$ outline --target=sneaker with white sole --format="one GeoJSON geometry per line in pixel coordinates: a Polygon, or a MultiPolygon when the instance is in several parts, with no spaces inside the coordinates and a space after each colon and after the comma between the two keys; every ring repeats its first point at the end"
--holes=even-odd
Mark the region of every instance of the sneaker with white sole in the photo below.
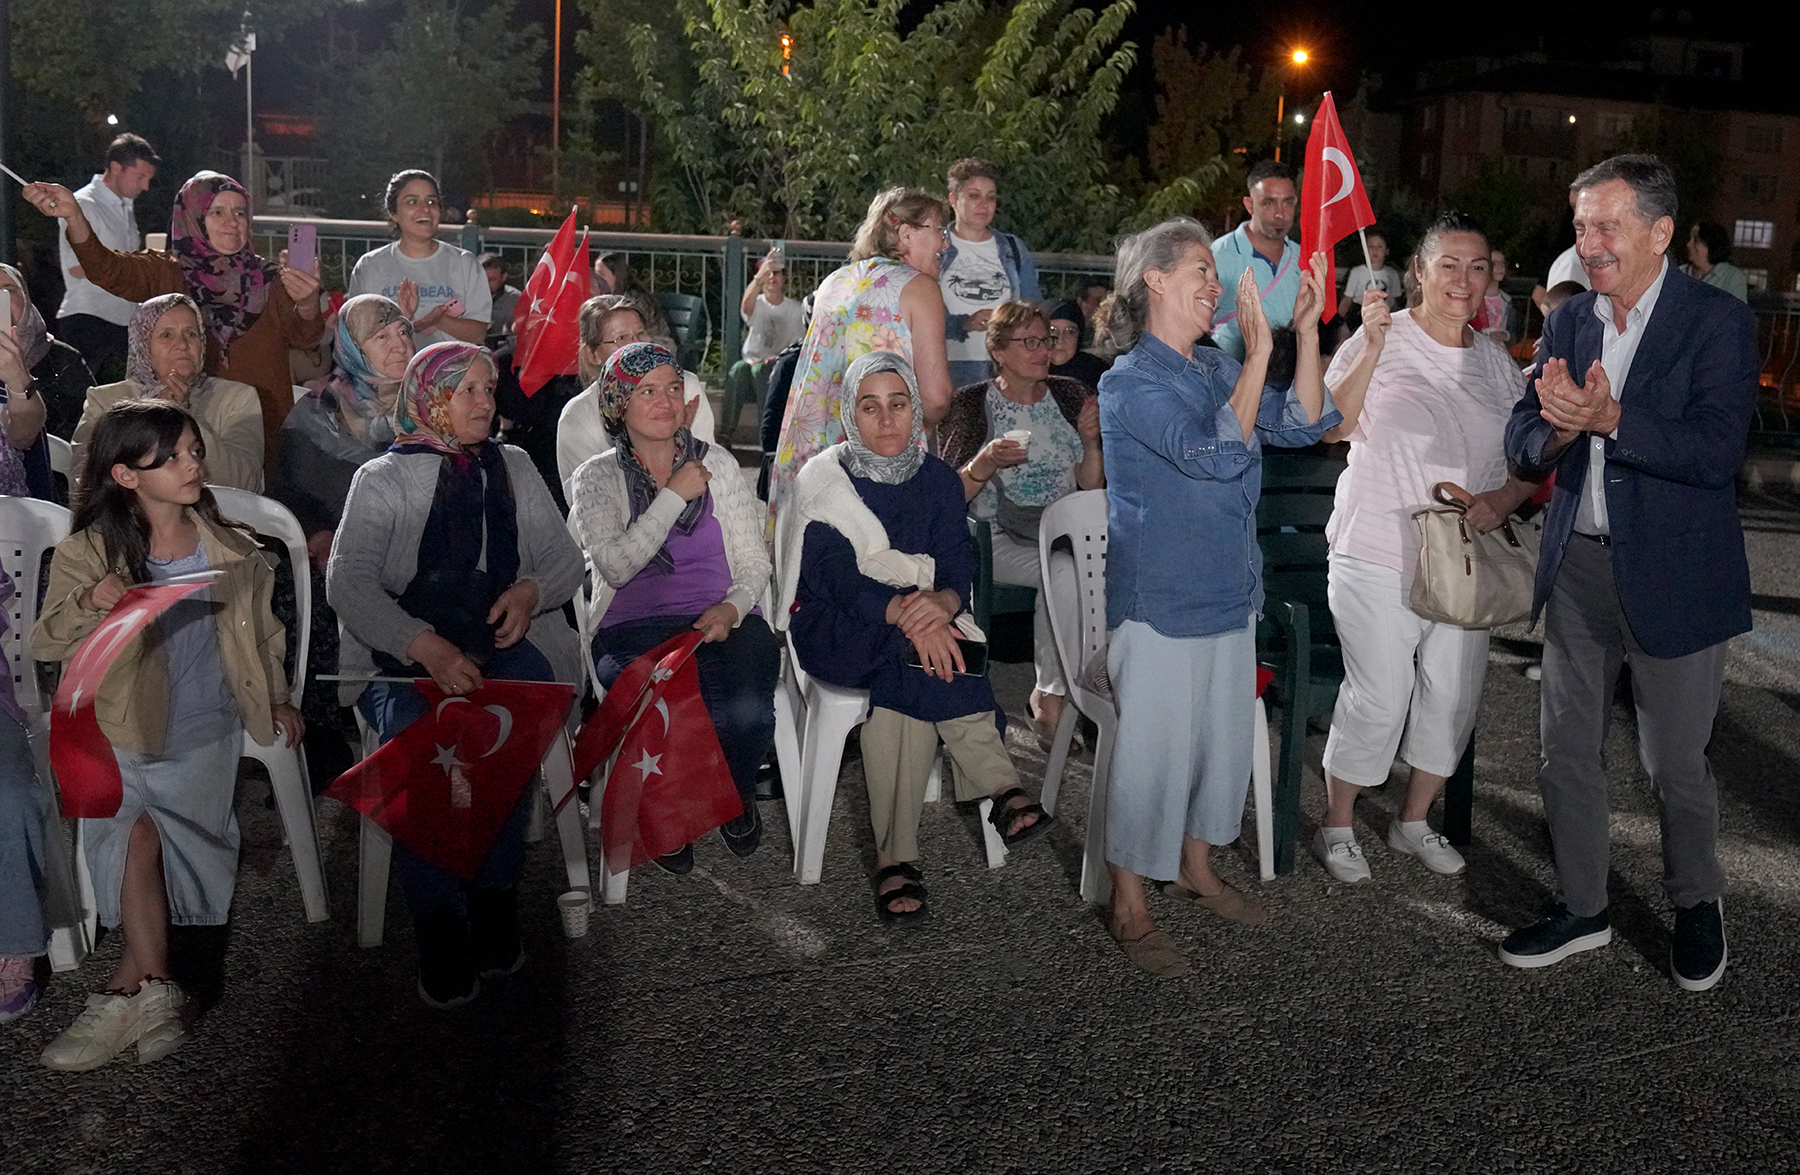
{"type": "Polygon", "coordinates": [[[146,978],[134,1000],[139,1007],[140,1021],[137,1042],[138,1064],[149,1064],[170,1054],[186,1042],[187,1032],[184,1015],[186,1000],[184,991],[173,981],[146,978]]]}
{"type": "Polygon", "coordinates": [[[1330,875],[1339,881],[1348,884],[1357,884],[1370,881],[1372,874],[1358,842],[1353,838],[1348,840],[1328,841],[1324,829],[1320,828],[1316,833],[1311,845],[1311,851],[1330,875]]]}
{"type": "Polygon", "coordinates": [[[1430,830],[1428,825],[1424,834],[1416,838],[1409,834],[1400,821],[1396,820],[1391,823],[1386,842],[1390,848],[1402,854],[1417,857],[1431,872],[1448,876],[1460,875],[1466,868],[1465,860],[1443,835],[1430,830]]]}
{"type": "Polygon", "coordinates": [[[1709,990],[1718,983],[1726,969],[1728,953],[1722,918],[1722,899],[1715,899],[1686,908],[1676,908],[1671,952],[1671,971],[1678,986],[1687,991],[1698,992],[1709,990]]]}
{"type": "Polygon", "coordinates": [[[0,956],[0,1023],[12,1021],[29,1013],[37,1002],[40,992],[36,977],[36,960],[30,957],[14,956],[0,956]]]}
{"type": "Polygon", "coordinates": [[[105,1064],[136,1041],[141,1023],[141,1010],[134,997],[117,992],[90,993],[83,1010],[71,1024],[45,1047],[40,1056],[41,1063],[52,1069],[63,1071],[87,1071],[105,1064]]]}
{"type": "Polygon", "coordinates": [[[1498,954],[1501,961],[1513,967],[1529,969],[1549,966],[1562,961],[1574,954],[1608,945],[1612,937],[1607,911],[1588,917],[1575,915],[1559,899],[1546,905],[1536,921],[1509,934],[1500,945],[1498,954]]]}

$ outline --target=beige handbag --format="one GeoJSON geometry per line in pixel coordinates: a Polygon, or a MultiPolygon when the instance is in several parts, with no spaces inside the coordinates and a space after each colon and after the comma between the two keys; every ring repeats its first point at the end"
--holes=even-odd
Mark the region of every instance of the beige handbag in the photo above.
{"type": "Polygon", "coordinates": [[[1466,505],[1446,492],[1447,488],[1467,493],[1447,481],[1433,487],[1433,498],[1444,505],[1416,511],[1412,516],[1421,538],[1417,572],[1410,591],[1409,606],[1425,619],[1469,629],[1484,629],[1525,619],[1531,610],[1542,527],[1538,521],[1525,522],[1509,517],[1497,530],[1478,535],[1466,522],[1466,505]]]}

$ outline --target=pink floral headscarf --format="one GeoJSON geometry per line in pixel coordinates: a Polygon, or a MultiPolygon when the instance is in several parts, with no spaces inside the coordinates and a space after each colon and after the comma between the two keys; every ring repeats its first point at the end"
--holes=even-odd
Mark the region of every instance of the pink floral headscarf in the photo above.
{"type": "Polygon", "coordinates": [[[242,248],[230,255],[221,254],[209,244],[203,219],[215,198],[224,191],[237,192],[249,204],[249,193],[234,179],[212,171],[200,171],[182,186],[171,214],[170,247],[179,262],[193,298],[201,309],[204,328],[221,349],[229,347],[237,338],[250,329],[265,310],[273,286],[279,279],[279,267],[255,254],[248,233],[242,248]]]}

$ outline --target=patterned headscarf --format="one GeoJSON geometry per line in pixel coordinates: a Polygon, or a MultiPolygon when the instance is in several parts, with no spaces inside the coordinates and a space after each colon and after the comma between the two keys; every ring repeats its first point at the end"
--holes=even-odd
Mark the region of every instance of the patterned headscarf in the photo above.
{"type": "Polygon", "coordinates": [[[249,194],[235,179],[212,171],[200,171],[181,187],[172,211],[169,242],[188,283],[190,293],[202,309],[204,328],[223,350],[253,326],[266,307],[273,286],[279,279],[279,268],[253,253],[248,231],[243,246],[232,255],[221,254],[209,244],[203,219],[218,193],[232,191],[244,197],[248,213],[249,194]]]}
{"type": "MultiPolygon", "coordinates": [[[[165,314],[179,307],[184,307],[196,315],[196,322],[203,322],[200,310],[190,298],[182,294],[165,294],[150,299],[139,305],[127,326],[128,346],[126,366],[128,378],[138,385],[143,399],[162,397],[166,389],[151,367],[150,340],[157,324],[165,314]]],[[[187,390],[190,402],[207,387],[211,377],[205,372],[205,356],[203,347],[198,357],[200,365],[187,390]]]]}
{"type": "MultiPolygon", "coordinates": [[[[626,406],[645,377],[658,367],[666,365],[681,373],[678,361],[670,350],[655,342],[637,342],[622,347],[607,359],[600,377],[601,413],[607,432],[617,443],[619,463],[626,482],[630,520],[635,521],[661,492],[654,478],[635,453],[625,422],[626,406]]],[[[685,427],[679,427],[674,437],[675,453],[670,475],[690,461],[701,461],[709,448],[685,427]]],[[[689,536],[700,523],[709,493],[703,493],[686,502],[672,529],[689,536]]],[[[674,562],[665,543],[653,556],[650,563],[665,574],[673,574],[674,562]]]]}
{"type": "Polygon", "coordinates": [[[449,400],[473,364],[483,362],[497,372],[493,354],[481,345],[461,342],[444,342],[429,346],[415,354],[408,366],[394,410],[395,447],[419,445],[447,455],[462,455],[468,450],[456,438],[449,419],[449,400]]]}
{"type": "Polygon", "coordinates": [[[343,302],[336,327],[335,370],[312,394],[318,398],[334,397],[345,426],[358,439],[385,446],[392,439],[391,421],[404,377],[387,380],[372,367],[361,344],[394,322],[400,322],[411,346],[414,337],[412,325],[394,301],[380,295],[358,295],[343,302]]]}
{"type": "MultiPolygon", "coordinates": [[[[0,269],[9,275],[23,300],[23,314],[17,325],[17,339],[27,371],[36,366],[48,352],[53,337],[48,332],[46,322],[30,297],[28,288],[21,272],[10,264],[0,264],[0,269]]],[[[0,328],[11,325],[5,322],[0,328]]]]}
{"type": "Polygon", "coordinates": [[[900,484],[909,480],[917,473],[925,458],[923,408],[915,374],[905,357],[893,352],[877,350],[866,353],[851,364],[845,375],[839,413],[847,448],[843,463],[849,472],[882,484],[900,484]],[[882,456],[867,448],[860,437],[856,407],[861,384],[870,376],[882,372],[899,374],[908,389],[912,406],[911,436],[906,447],[896,456],[882,456]]]}

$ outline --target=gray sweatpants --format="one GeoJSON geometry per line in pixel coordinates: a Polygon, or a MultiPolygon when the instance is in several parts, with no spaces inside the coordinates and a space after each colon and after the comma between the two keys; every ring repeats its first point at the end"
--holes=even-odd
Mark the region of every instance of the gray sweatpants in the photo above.
{"type": "Polygon", "coordinates": [[[1650,657],[1632,636],[1617,595],[1610,548],[1578,535],[1571,538],[1546,610],[1540,725],[1543,757],[1539,780],[1552,835],[1555,863],[1565,902],[1573,914],[1589,918],[1608,907],[1609,805],[1602,750],[1620,666],[1630,664],[1639,731],[1639,754],[1659,803],[1665,893],[1680,908],[1720,897],[1725,880],[1716,855],[1719,789],[1705,754],[1720,699],[1726,644],[1722,642],[1679,658],[1650,657]]]}

